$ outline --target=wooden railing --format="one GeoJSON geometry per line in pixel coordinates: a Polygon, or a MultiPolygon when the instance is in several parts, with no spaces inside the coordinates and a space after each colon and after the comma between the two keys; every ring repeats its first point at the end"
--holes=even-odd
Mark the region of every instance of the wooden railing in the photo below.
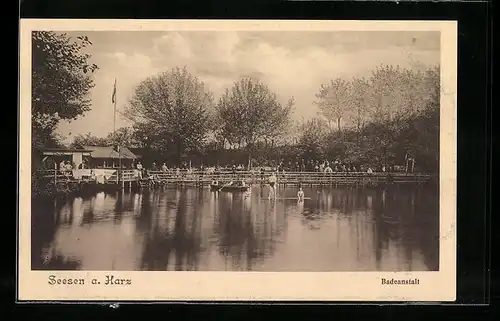
{"type": "MultiPolygon", "coordinates": [[[[360,184],[386,182],[405,183],[416,183],[425,182],[431,179],[432,175],[427,174],[415,173],[394,172],[390,173],[380,172],[371,173],[361,172],[334,172],[330,173],[316,172],[281,172],[276,174],[278,184],[297,184],[301,183],[306,184],[360,184]]],[[[271,172],[262,173],[258,171],[219,171],[213,172],[194,170],[150,171],[142,171],[142,180],[151,179],[156,182],[167,183],[185,183],[208,184],[214,180],[224,182],[235,180],[245,180],[248,184],[266,183],[271,172]]],[[[107,183],[132,182],[140,180],[137,170],[126,169],[115,173],[107,179],[107,183]]],[[[39,172],[42,177],[56,181],[67,181],[76,180],[71,173],[66,173],[54,170],[44,170],[39,172]]]]}
{"type": "MultiPolygon", "coordinates": [[[[387,173],[379,172],[375,173],[355,172],[335,172],[331,173],[313,172],[282,172],[276,174],[278,183],[292,184],[303,183],[323,183],[327,184],[332,183],[345,183],[357,181],[366,182],[390,181],[406,183],[415,182],[425,182],[433,176],[427,174],[411,173],[387,173]]],[[[263,174],[256,171],[219,171],[210,173],[198,171],[182,171],[178,172],[174,171],[169,172],[157,171],[148,171],[147,174],[152,176],[154,180],[169,182],[210,182],[214,180],[221,181],[244,180],[248,183],[259,183],[266,182],[270,174],[269,172],[263,174]]]]}
{"type": "MultiPolygon", "coordinates": [[[[79,179],[75,177],[73,171],[63,171],[57,170],[52,169],[52,170],[38,170],[39,177],[56,181],[81,180],[93,180],[89,175],[82,177],[84,178],[79,179]]],[[[136,170],[124,170],[120,171],[116,170],[116,172],[110,176],[107,180],[109,182],[118,182],[118,173],[120,173],[120,180],[129,181],[133,181],[137,180],[136,170]]]]}
{"type": "Polygon", "coordinates": [[[40,178],[52,181],[53,183],[57,185],[59,183],[65,183],[69,181],[73,181],[74,179],[73,175],[71,171],[47,170],[40,170],[39,169],[38,174],[40,178]]]}

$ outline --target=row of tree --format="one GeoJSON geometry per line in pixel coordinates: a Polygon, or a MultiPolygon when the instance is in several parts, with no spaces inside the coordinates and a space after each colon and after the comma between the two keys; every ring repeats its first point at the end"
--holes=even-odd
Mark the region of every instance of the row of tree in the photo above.
{"type": "MultiPolygon", "coordinates": [[[[378,66],[369,78],[334,79],[318,89],[315,102],[320,111],[317,117],[297,123],[291,120],[295,102],[291,96],[285,105],[264,82],[250,78],[240,79],[224,92],[217,102],[205,84],[185,68],[176,68],[147,78],[136,87],[123,115],[132,123],[130,127],[120,129],[104,138],[95,137],[90,134],[77,136],[72,145],[118,145],[141,148],[157,160],[168,160],[175,165],[187,158],[200,161],[209,153],[231,149],[246,151],[249,161],[262,150],[279,149],[279,157],[296,158],[338,158],[352,162],[375,163],[394,163],[409,155],[419,159],[423,169],[429,171],[437,169],[439,133],[439,68],[419,71],[390,66],[378,66]]],[[[86,98],[93,85],[90,75],[98,66],[88,64],[89,55],[81,52],[92,43],[85,37],[72,42],[68,37],[47,32],[38,32],[33,35],[33,139],[39,147],[58,143],[53,130],[60,119],[74,119],[90,109],[90,101],[86,98]]],[[[275,158],[277,153],[268,153],[269,158],[275,158]]],[[[219,160],[223,163],[231,160],[219,160]]]]}
{"type": "Polygon", "coordinates": [[[390,66],[380,66],[374,70],[370,78],[354,78],[350,80],[338,78],[326,85],[322,85],[316,97],[320,112],[319,116],[300,123],[297,127],[297,140],[303,154],[310,155],[317,158],[341,158],[348,162],[376,165],[389,164],[402,164],[409,158],[418,160],[420,169],[433,172],[438,170],[439,158],[440,70],[436,67],[423,71],[418,71],[390,66]]]}

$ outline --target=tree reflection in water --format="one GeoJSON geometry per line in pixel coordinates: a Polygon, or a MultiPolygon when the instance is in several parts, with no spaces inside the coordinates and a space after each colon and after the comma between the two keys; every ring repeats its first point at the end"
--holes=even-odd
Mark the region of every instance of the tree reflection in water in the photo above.
{"type": "Polygon", "coordinates": [[[71,224],[73,215],[70,207],[71,199],[65,198],[59,198],[57,199],[43,199],[33,200],[31,206],[32,215],[31,220],[31,242],[32,246],[31,253],[31,262],[32,270],[78,270],[82,264],[79,261],[72,258],[67,258],[50,246],[53,241],[58,225],[71,224]],[[60,218],[64,213],[64,219],[60,218]]]}
{"type": "Polygon", "coordinates": [[[149,196],[143,199],[143,205],[141,211],[141,217],[151,224],[142,257],[142,263],[141,268],[144,270],[166,270],[170,269],[179,270],[198,270],[198,254],[200,250],[201,240],[198,227],[200,213],[199,208],[200,202],[190,202],[189,199],[193,196],[191,190],[183,189],[176,193],[175,199],[167,201],[164,193],[160,191],[152,191],[149,196]],[[170,223],[173,219],[174,224],[172,229],[170,223]],[[161,206],[160,203],[166,204],[168,206],[161,206]],[[155,206],[150,206],[152,201],[155,206]]]}
{"type": "MultiPolygon", "coordinates": [[[[437,189],[396,186],[389,186],[383,189],[349,188],[303,188],[306,196],[312,198],[298,204],[296,200],[268,200],[266,187],[254,187],[249,195],[239,193],[213,192],[207,189],[183,188],[169,188],[131,193],[127,191],[108,194],[100,193],[82,197],[32,203],[32,269],[80,269],[85,266],[103,269],[170,270],[300,271],[389,270],[437,270],[439,266],[439,205],[437,189]],[[97,252],[87,246],[98,246],[97,252]]],[[[278,193],[283,198],[296,196],[296,188],[281,188],[278,193]]]]}

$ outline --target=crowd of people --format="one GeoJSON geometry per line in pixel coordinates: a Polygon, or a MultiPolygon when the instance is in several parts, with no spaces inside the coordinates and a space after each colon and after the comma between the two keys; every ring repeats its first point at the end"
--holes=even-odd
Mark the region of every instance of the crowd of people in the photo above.
{"type": "Polygon", "coordinates": [[[176,172],[180,173],[191,172],[204,172],[229,171],[233,172],[246,171],[275,171],[280,173],[285,172],[321,172],[325,173],[342,172],[366,172],[371,173],[377,171],[385,172],[391,170],[393,171],[396,167],[383,164],[379,166],[368,166],[346,162],[338,160],[332,161],[325,160],[321,161],[308,161],[294,162],[281,160],[277,165],[272,163],[264,165],[253,166],[252,169],[243,164],[239,164],[212,166],[206,167],[202,165],[194,166],[190,164],[183,163],[179,166],[169,167],[165,161],[160,165],[154,161],[147,168],[140,162],[136,163],[135,168],[143,171],[145,170],[155,172],[176,172]]]}
{"type": "MultiPolygon", "coordinates": [[[[282,161],[277,165],[278,172],[285,171],[313,172],[322,172],[326,173],[339,172],[353,172],[370,171],[374,171],[370,166],[356,165],[356,164],[339,160],[334,160],[330,161],[325,159],[321,161],[319,160],[306,160],[308,161],[302,159],[301,162],[297,161],[293,164],[290,160],[288,163],[282,161]]],[[[385,166],[381,166],[383,171],[385,170],[385,166]]]]}
{"type": "MultiPolygon", "coordinates": [[[[203,171],[207,172],[224,171],[230,171],[234,172],[245,171],[262,171],[293,172],[322,172],[326,173],[339,172],[382,172],[403,170],[403,166],[398,166],[381,164],[378,166],[368,166],[339,161],[340,160],[331,161],[326,160],[322,161],[290,162],[280,161],[277,165],[273,163],[262,165],[253,166],[250,169],[247,165],[241,164],[206,166],[201,165],[193,166],[189,164],[183,163],[179,166],[168,166],[165,161],[159,165],[155,161],[146,166],[140,161],[134,163],[128,166],[122,165],[122,169],[136,169],[141,171],[164,172],[195,172],[203,171]]],[[[84,163],[76,164],[72,162],[63,160],[59,164],[58,169],[62,172],[68,172],[74,169],[86,169],[89,167],[84,163]]]]}

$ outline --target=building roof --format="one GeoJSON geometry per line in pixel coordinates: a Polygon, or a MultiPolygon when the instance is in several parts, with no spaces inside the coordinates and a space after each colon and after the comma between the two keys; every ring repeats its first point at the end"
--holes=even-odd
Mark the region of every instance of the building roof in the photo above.
{"type": "Polygon", "coordinates": [[[88,152],[91,151],[85,148],[43,148],[42,151],[47,152],[88,152]]]}
{"type": "Polygon", "coordinates": [[[41,154],[45,156],[60,156],[62,155],[66,156],[70,156],[74,154],[75,153],[81,153],[84,155],[90,155],[91,150],[87,150],[82,148],[45,148],[41,150],[40,149],[41,154]]]}
{"type": "Polygon", "coordinates": [[[124,147],[121,147],[121,151],[120,155],[113,147],[114,146],[105,146],[107,147],[99,146],[81,146],[85,149],[91,151],[91,157],[94,158],[108,158],[117,159],[121,157],[123,159],[135,159],[137,158],[135,154],[131,152],[128,148],[124,147]]]}

